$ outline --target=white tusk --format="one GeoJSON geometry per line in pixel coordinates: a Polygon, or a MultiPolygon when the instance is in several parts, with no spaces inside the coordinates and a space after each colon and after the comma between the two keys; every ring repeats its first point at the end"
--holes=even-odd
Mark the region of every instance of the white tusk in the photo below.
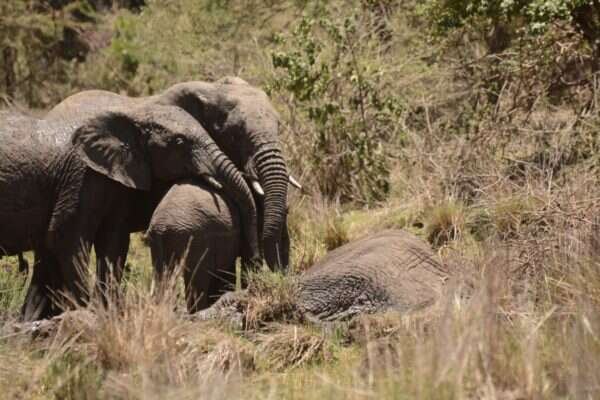
{"type": "Polygon", "coordinates": [[[299,183],[290,175],[289,177],[289,181],[291,184],[293,186],[299,190],[302,190],[302,185],[299,183]]]}
{"type": "Polygon", "coordinates": [[[210,185],[217,189],[221,189],[223,188],[221,184],[215,179],[212,177],[207,177],[206,179],[210,185]]]}
{"type": "Polygon", "coordinates": [[[252,181],[252,183],[251,185],[254,190],[258,195],[263,196],[264,196],[264,192],[261,186],[258,181],[252,181]]]}

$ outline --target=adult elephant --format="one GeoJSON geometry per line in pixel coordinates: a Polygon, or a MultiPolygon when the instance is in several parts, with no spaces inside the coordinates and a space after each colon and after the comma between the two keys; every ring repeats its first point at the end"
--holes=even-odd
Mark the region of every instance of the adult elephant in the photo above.
{"type": "Polygon", "coordinates": [[[22,312],[23,320],[34,320],[58,314],[61,310],[52,301],[52,295],[61,292],[82,304],[87,296],[83,279],[89,259],[89,251],[92,243],[96,249],[100,285],[107,285],[112,270],[118,282],[127,252],[130,232],[134,228],[131,216],[136,214],[136,204],[155,182],[174,181],[184,177],[196,176],[229,193],[240,207],[253,254],[258,254],[256,231],[256,211],[250,190],[237,169],[220,150],[204,129],[179,107],[148,104],[137,107],[125,107],[118,111],[103,111],[90,119],[74,120],[61,119],[45,120],[3,114],[0,124],[0,247],[6,255],[33,249],[36,254],[36,263],[22,312]]]}
{"type": "Polygon", "coordinates": [[[238,257],[248,258],[247,249],[241,237],[240,216],[234,202],[220,190],[216,190],[197,180],[184,180],[173,185],[162,199],[154,212],[146,234],[151,250],[156,283],[164,282],[179,266],[183,273],[188,313],[194,313],[213,304],[222,293],[233,288],[235,281],[235,262],[238,257]]]}
{"type": "Polygon", "coordinates": [[[248,84],[242,79],[235,77],[228,77],[213,83],[198,81],[194,81],[177,84],[158,95],[142,98],[131,98],[104,91],[97,90],[81,92],[66,99],[49,112],[46,118],[53,119],[88,112],[94,113],[106,108],[127,106],[133,104],[151,104],[174,105],[181,107],[203,125],[216,143],[241,171],[262,200],[258,202],[259,206],[259,230],[261,234],[263,255],[270,268],[287,268],[289,261],[289,239],[287,225],[287,195],[288,181],[297,187],[301,187],[288,173],[279,142],[280,119],[278,114],[263,91],[248,84]]]}

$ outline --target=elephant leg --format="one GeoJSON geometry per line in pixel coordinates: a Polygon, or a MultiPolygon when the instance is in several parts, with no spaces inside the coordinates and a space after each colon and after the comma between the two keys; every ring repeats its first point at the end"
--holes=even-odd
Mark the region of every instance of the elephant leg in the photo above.
{"type": "Polygon", "coordinates": [[[51,317],[59,314],[65,309],[85,305],[88,297],[86,279],[91,241],[86,237],[79,234],[80,230],[76,229],[64,229],[65,234],[52,233],[53,239],[48,242],[53,243],[51,248],[44,247],[35,249],[35,260],[32,277],[21,312],[24,320],[29,321],[51,317]]]}
{"type": "Polygon", "coordinates": [[[164,248],[162,238],[158,237],[155,237],[153,233],[150,230],[146,237],[149,239],[150,243],[151,256],[153,268],[153,280],[151,290],[151,295],[154,296],[158,290],[162,288],[163,284],[164,273],[167,266],[164,254],[164,248]]]}
{"type": "Polygon", "coordinates": [[[109,304],[108,299],[114,294],[118,300],[119,291],[118,288],[122,278],[124,268],[129,245],[130,237],[129,233],[123,224],[120,229],[114,228],[112,222],[110,227],[102,227],[98,233],[94,242],[94,246],[96,251],[97,263],[96,269],[97,279],[96,289],[105,306],[109,304]]]}
{"type": "Polygon", "coordinates": [[[80,261],[78,267],[83,267],[82,271],[88,271],[89,247],[93,244],[96,251],[97,261],[96,270],[101,297],[106,305],[107,300],[104,296],[112,281],[119,283],[121,278],[129,244],[129,234],[131,226],[130,213],[137,197],[134,191],[92,170],[88,169],[80,195],[80,207],[77,219],[72,226],[78,237],[82,237],[86,240],[75,240],[81,243],[79,250],[74,253],[82,256],[75,259],[80,261]]]}
{"type": "Polygon", "coordinates": [[[150,245],[153,269],[153,284],[151,290],[152,296],[159,293],[162,295],[163,291],[170,285],[176,270],[182,266],[185,274],[186,264],[182,264],[188,261],[184,256],[188,253],[188,244],[193,240],[185,235],[171,234],[162,234],[152,231],[152,226],[147,235],[150,241],[150,245]]]}
{"type": "Polygon", "coordinates": [[[32,277],[21,312],[21,318],[27,322],[48,318],[60,314],[61,310],[57,302],[61,303],[59,298],[63,280],[60,271],[56,257],[46,249],[36,249],[32,277]]]}
{"type": "Polygon", "coordinates": [[[78,306],[85,306],[89,296],[87,285],[88,268],[92,241],[89,237],[83,236],[77,233],[73,233],[70,239],[67,238],[61,241],[56,247],[55,253],[59,264],[59,268],[63,282],[64,293],[72,304],[78,306]]]}
{"type": "Polygon", "coordinates": [[[207,273],[207,268],[214,260],[214,252],[209,249],[202,246],[202,253],[194,251],[191,247],[184,267],[184,283],[186,295],[187,311],[192,314],[208,307],[208,300],[207,296],[209,287],[210,278],[207,273]],[[195,258],[194,253],[200,256],[195,258]]]}
{"type": "Polygon", "coordinates": [[[129,222],[128,218],[131,207],[128,206],[129,203],[123,202],[119,207],[106,218],[96,233],[94,242],[94,246],[96,253],[96,266],[97,282],[96,289],[105,306],[108,305],[109,295],[115,295],[117,301],[119,292],[118,288],[122,278],[129,246],[130,236],[129,222]]]}
{"type": "Polygon", "coordinates": [[[206,295],[207,301],[207,307],[209,307],[217,301],[219,297],[223,295],[226,291],[231,291],[235,289],[235,258],[233,263],[226,268],[215,271],[208,279],[209,283],[206,295]]]}
{"type": "Polygon", "coordinates": [[[235,289],[236,273],[236,257],[239,252],[240,243],[238,238],[223,238],[220,240],[213,240],[211,244],[215,254],[212,268],[208,273],[208,287],[206,295],[207,301],[207,305],[210,306],[224,293],[235,289]]]}

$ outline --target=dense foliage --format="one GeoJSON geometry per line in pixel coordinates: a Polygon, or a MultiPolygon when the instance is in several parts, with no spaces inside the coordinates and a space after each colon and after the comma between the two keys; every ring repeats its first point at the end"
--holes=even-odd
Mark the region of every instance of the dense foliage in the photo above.
{"type": "Polygon", "coordinates": [[[364,15],[354,14],[338,22],[327,15],[317,19],[303,18],[287,37],[278,37],[278,43],[288,44],[288,51],[273,51],[272,56],[273,66],[286,72],[276,76],[270,89],[290,93],[293,99],[290,105],[312,123],[314,130],[308,133],[310,137],[306,142],[308,153],[307,161],[318,178],[319,190],[328,197],[340,197],[342,201],[353,200],[362,203],[384,200],[389,191],[389,151],[386,147],[398,134],[397,128],[400,116],[401,106],[396,94],[387,92],[382,76],[385,72],[383,66],[372,62],[382,45],[372,24],[364,15]]]}
{"type": "Polygon", "coordinates": [[[496,105],[504,90],[508,89],[513,99],[512,108],[520,108],[530,111],[541,96],[555,104],[570,103],[578,112],[595,108],[595,74],[600,70],[600,4],[592,0],[540,0],[518,1],[508,0],[474,1],[432,0],[422,5],[422,11],[428,15],[431,22],[431,31],[435,37],[448,41],[450,49],[460,48],[458,41],[466,38],[481,45],[482,49],[461,52],[460,61],[466,73],[474,73],[476,79],[486,91],[487,99],[496,105]]]}

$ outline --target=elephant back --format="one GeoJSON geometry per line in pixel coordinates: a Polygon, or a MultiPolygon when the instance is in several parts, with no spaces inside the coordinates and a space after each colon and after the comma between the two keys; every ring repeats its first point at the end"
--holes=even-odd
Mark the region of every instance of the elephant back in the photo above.
{"type": "Polygon", "coordinates": [[[312,267],[301,277],[299,287],[300,307],[308,314],[322,320],[337,319],[344,319],[360,313],[371,313],[390,308],[402,311],[409,311],[425,307],[435,302],[447,277],[447,272],[429,246],[424,242],[410,233],[400,230],[387,230],[350,243],[333,251],[312,267]]]}
{"type": "Polygon", "coordinates": [[[222,236],[226,237],[237,236],[241,235],[239,211],[234,201],[221,191],[219,191],[196,179],[186,179],[172,185],[155,210],[150,223],[149,233],[156,235],[173,234],[195,236],[199,232],[203,232],[203,239],[207,236],[216,237],[222,236]]]}

